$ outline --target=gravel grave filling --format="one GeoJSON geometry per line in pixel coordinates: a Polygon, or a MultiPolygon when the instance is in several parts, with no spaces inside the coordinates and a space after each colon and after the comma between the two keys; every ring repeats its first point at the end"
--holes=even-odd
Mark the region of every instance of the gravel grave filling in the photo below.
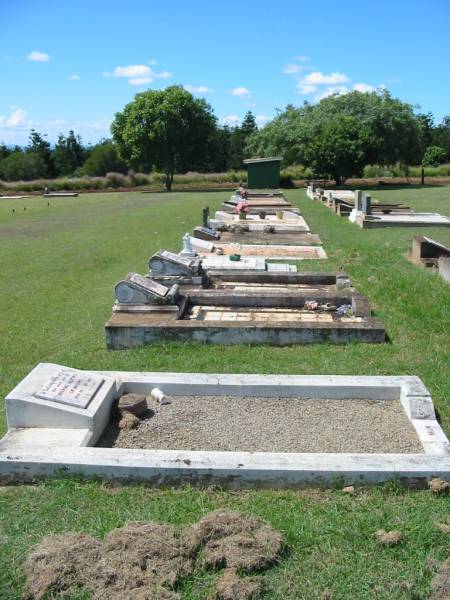
{"type": "Polygon", "coordinates": [[[119,416],[114,415],[96,446],[102,447],[205,451],[282,452],[313,453],[404,453],[424,454],[423,448],[399,400],[327,399],[237,396],[181,396],[169,396],[170,404],[159,405],[151,397],[147,398],[148,409],[133,429],[118,429],[119,416]]]}

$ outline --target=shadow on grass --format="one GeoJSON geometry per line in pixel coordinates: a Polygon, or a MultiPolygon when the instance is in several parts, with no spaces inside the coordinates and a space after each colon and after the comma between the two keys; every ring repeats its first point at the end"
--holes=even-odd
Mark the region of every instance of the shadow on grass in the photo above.
{"type": "Polygon", "coordinates": [[[353,184],[337,186],[328,186],[324,189],[343,190],[370,189],[373,190],[398,190],[427,189],[439,187],[445,187],[448,183],[435,183],[431,184],[427,183],[423,185],[419,184],[397,183],[385,183],[381,182],[377,183],[372,183],[368,182],[366,183],[361,183],[357,185],[353,184]]]}
{"type": "Polygon", "coordinates": [[[237,186],[230,187],[222,187],[194,188],[186,187],[174,188],[171,192],[167,192],[165,189],[155,190],[142,190],[141,193],[148,194],[155,194],[168,193],[166,194],[181,192],[208,193],[214,192],[229,191],[233,191],[237,189],[237,186]]]}

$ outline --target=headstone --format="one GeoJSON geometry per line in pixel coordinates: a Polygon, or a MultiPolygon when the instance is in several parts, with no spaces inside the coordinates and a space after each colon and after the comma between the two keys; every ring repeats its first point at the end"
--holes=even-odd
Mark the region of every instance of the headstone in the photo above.
{"type": "Polygon", "coordinates": [[[372,214],[371,201],[371,196],[369,195],[364,195],[362,199],[362,212],[366,215],[370,215],[372,214]]]}
{"type": "Polygon", "coordinates": [[[87,407],[104,381],[104,379],[99,376],[83,374],[72,370],[62,368],[34,393],[34,396],[41,399],[84,409],[87,407]]]}
{"type": "Polygon", "coordinates": [[[193,237],[199,239],[210,241],[217,241],[220,239],[220,235],[212,229],[208,227],[202,226],[203,227],[196,226],[193,231],[193,237]]]}
{"type": "Polygon", "coordinates": [[[355,193],[355,195],[354,209],[357,211],[361,211],[362,209],[362,191],[360,190],[355,190],[354,195],[355,193]]]}
{"type": "Polygon", "coordinates": [[[137,273],[130,273],[121,281],[115,287],[115,291],[116,299],[119,304],[134,304],[138,305],[147,304],[174,304],[178,296],[178,286],[175,285],[169,288],[160,284],[148,277],[144,277],[137,273]]]}
{"type": "Polygon", "coordinates": [[[266,271],[266,259],[259,257],[242,257],[240,261],[231,261],[228,256],[212,256],[202,260],[202,266],[204,270],[247,270],[266,271]]]}
{"type": "Polygon", "coordinates": [[[296,265],[294,265],[283,263],[267,263],[267,271],[269,272],[288,273],[293,272],[297,272],[297,268],[296,265]]]}
{"type": "Polygon", "coordinates": [[[209,211],[209,206],[208,206],[204,208],[203,209],[202,213],[203,219],[203,227],[207,228],[208,227],[209,211]]]}
{"type": "Polygon", "coordinates": [[[193,276],[199,274],[200,266],[200,259],[185,257],[165,250],[161,250],[149,258],[149,267],[152,277],[167,276],[193,276]]]}
{"type": "Polygon", "coordinates": [[[186,257],[193,257],[197,256],[197,254],[193,248],[191,242],[191,236],[186,232],[182,239],[183,243],[182,249],[180,253],[181,256],[186,257]]]}
{"type": "Polygon", "coordinates": [[[214,248],[214,244],[212,242],[192,237],[191,236],[190,241],[191,246],[195,247],[195,249],[199,249],[203,251],[212,252],[214,248]]]}

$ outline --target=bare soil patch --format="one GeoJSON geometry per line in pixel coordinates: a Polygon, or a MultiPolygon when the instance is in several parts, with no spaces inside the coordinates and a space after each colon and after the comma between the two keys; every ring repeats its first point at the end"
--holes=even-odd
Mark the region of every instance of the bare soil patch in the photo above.
{"type": "Polygon", "coordinates": [[[97,445],[104,447],[191,450],[283,452],[376,453],[423,453],[422,447],[412,426],[403,409],[399,400],[327,399],[278,398],[219,396],[171,396],[169,404],[162,406],[148,398],[149,410],[133,429],[120,428],[115,416],[97,445]]]}
{"type": "Polygon", "coordinates": [[[30,599],[41,600],[48,594],[61,594],[74,593],[81,588],[88,590],[93,600],[165,600],[175,600],[180,599],[175,587],[192,573],[196,563],[205,568],[225,567],[226,571],[217,581],[217,595],[226,600],[242,600],[259,597],[261,586],[257,580],[238,576],[236,569],[248,573],[268,568],[279,557],[283,544],[282,535],[258,519],[225,510],[219,510],[207,515],[197,523],[180,531],[168,524],[158,523],[130,523],[120,528],[112,530],[102,541],[88,535],[75,533],[60,534],[47,536],[29,555],[26,562],[27,583],[25,597],[30,599]]]}
{"type": "Polygon", "coordinates": [[[429,600],[448,600],[450,597],[450,556],[441,566],[432,581],[432,592],[429,600]]]}

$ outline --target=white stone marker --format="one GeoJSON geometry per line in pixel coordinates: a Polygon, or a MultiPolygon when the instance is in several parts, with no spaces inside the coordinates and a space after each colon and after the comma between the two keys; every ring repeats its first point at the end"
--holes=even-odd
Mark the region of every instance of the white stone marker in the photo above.
{"type": "Polygon", "coordinates": [[[86,408],[105,379],[98,376],[82,373],[67,369],[60,369],[55,375],[51,376],[43,386],[33,394],[38,398],[80,408],[86,408]]]}

